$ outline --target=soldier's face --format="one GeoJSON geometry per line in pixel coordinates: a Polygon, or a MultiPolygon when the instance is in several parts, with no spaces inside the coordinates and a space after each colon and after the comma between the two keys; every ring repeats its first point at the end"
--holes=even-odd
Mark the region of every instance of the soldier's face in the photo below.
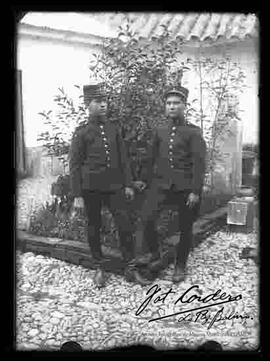
{"type": "Polygon", "coordinates": [[[96,98],[98,99],[94,99],[89,103],[88,108],[89,114],[97,116],[98,115],[106,115],[107,109],[107,103],[106,99],[102,98],[96,98]]]}
{"type": "Polygon", "coordinates": [[[185,110],[186,108],[186,104],[184,100],[180,97],[176,95],[172,95],[168,97],[166,101],[165,110],[167,116],[174,119],[175,118],[184,117],[185,110]]]}

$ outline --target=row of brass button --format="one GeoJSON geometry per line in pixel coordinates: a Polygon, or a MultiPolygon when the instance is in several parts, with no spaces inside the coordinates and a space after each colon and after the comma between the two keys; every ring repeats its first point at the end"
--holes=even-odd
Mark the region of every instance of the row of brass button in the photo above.
{"type": "Polygon", "coordinates": [[[100,125],[100,127],[102,138],[104,142],[104,144],[106,156],[107,167],[109,168],[110,166],[110,152],[109,145],[107,141],[108,141],[108,137],[107,139],[104,129],[104,126],[102,125],[100,125]]]}
{"type": "Polygon", "coordinates": [[[172,162],[173,162],[173,151],[172,153],[174,139],[176,128],[177,127],[173,126],[171,131],[169,145],[169,157],[170,167],[173,168],[174,168],[174,166],[172,162]]]}

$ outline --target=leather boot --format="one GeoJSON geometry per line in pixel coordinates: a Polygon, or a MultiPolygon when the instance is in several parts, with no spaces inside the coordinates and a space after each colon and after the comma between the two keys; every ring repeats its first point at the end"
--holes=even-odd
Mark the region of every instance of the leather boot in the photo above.
{"type": "Polygon", "coordinates": [[[152,284],[153,281],[145,277],[141,274],[140,270],[136,269],[134,269],[133,273],[134,277],[134,281],[138,283],[143,286],[147,286],[151,284],[152,284]]]}
{"type": "Polygon", "coordinates": [[[152,277],[146,277],[149,276],[149,271],[144,274],[143,275],[140,268],[139,270],[136,266],[133,259],[133,261],[130,262],[125,269],[124,273],[126,281],[128,282],[132,282],[137,283],[143,286],[149,285],[153,282],[152,277]]]}

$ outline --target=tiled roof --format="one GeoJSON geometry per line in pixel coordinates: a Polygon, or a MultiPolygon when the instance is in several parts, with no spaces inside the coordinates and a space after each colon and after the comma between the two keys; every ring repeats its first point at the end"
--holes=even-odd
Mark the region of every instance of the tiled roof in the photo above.
{"type": "Polygon", "coordinates": [[[48,28],[58,29],[86,33],[103,37],[113,37],[117,36],[118,27],[125,24],[125,18],[127,14],[132,21],[131,30],[136,31],[141,38],[148,38],[158,37],[162,31],[162,25],[166,25],[171,34],[172,38],[181,38],[187,42],[194,41],[207,41],[214,42],[218,40],[242,40],[249,38],[258,37],[258,20],[255,14],[228,13],[150,13],[143,13],[59,13],[29,13],[23,18],[21,22],[48,28]]]}
{"type": "MultiPolygon", "coordinates": [[[[158,37],[162,31],[161,25],[166,25],[173,38],[179,37],[186,41],[201,41],[210,40],[215,41],[219,39],[228,40],[232,38],[242,40],[248,37],[258,37],[258,19],[254,14],[214,13],[189,13],[177,14],[145,13],[141,14],[135,13],[128,14],[133,21],[131,29],[137,31],[140,37],[147,38],[158,37]]],[[[111,27],[115,29],[120,25],[124,23],[124,14],[121,13],[117,14],[103,14],[107,24],[111,24],[111,27]]],[[[95,15],[98,17],[102,15],[95,15]]]]}

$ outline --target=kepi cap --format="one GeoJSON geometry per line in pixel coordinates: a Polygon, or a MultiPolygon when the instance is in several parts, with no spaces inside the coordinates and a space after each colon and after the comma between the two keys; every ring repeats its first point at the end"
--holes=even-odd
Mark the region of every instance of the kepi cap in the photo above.
{"type": "Polygon", "coordinates": [[[186,101],[188,97],[189,91],[188,89],[182,86],[173,86],[175,87],[171,87],[164,95],[164,96],[166,100],[169,95],[177,95],[181,97],[184,101],[186,101]]]}
{"type": "Polygon", "coordinates": [[[92,100],[96,98],[105,98],[106,96],[105,88],[104,87],[104,83],[97,83],[99,84],[95,84],[85,85],[83,86],[83,90],[84,100],[85,104],[89,103],[92,100]]]}

